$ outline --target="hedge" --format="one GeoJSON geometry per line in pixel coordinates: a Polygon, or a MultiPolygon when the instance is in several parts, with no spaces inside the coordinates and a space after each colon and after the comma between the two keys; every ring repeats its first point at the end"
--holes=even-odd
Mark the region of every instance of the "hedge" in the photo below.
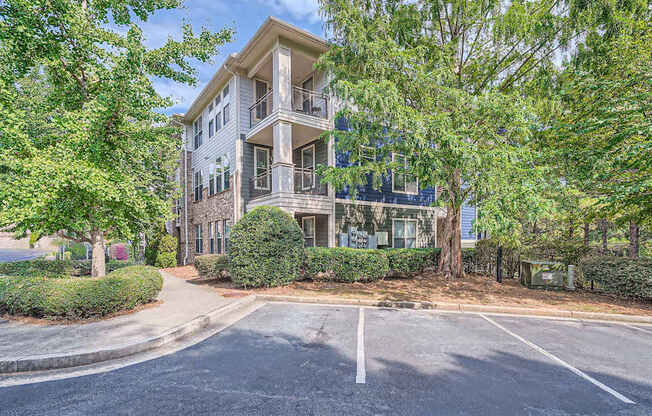
{"type": "Polygon", "coordinates": [[[229,277],[228,270],[228,259],[226,255],[209,254],[209,255],[196,256],[194,260],[194,265],[198,272],[200,277],[204,279],[217,279],[229,277]]]}
{"type": "Polygon", "coordinates": [[[652,259],[633,259],[622,257],[601,256],[597,257],[590,257],[581,261],[580,266],[583,276],[584,281],[587,282],[592,280],[598,283],[602,290],[622,296],[648,299],[652,299],[652,259]]]}
{"type": "Polygon", "coordinates": [[[357,249],[341,247],[331,248],[315,247],[305,249],[304,274],[314,279],[322,279],[341,282],[373,281],[384,278],[389,272],[389,261],[386,253],[382,250],[357,249]]]}
{"type": "MultiPolygon", "coordinates": [[[[0,263],[0,275],[12,276],[60,278],[74,276],[90,276],[91,272],[91,260],[47,260],[38,259],[34,260],[29,260],[5,263],[0,263]]],[[[134,265],[134,263],[129,261],[112,260],[106,263],[106,272],[108,273],[121,268],[134,265]]]]}
{"type": "Polygon", "coordinates": [[[426,248],[422,249],[410,249],[405,248],[401,249],[388,249],[383,252],[388,256],[390,274],[396,276],[408,275],[421,272],[427,268],[436,267],[441,249],[426,248]]]}
{"type": "Polygon", "coordinates": [[[17,277],[0,277],[0,313],[39,317],[80,319],[104,316],[118,311],[132,309],[137,306],[154,300],[162,287],[162,277],[156,268],[145,266],[131,266],[114,271],[103,278],[63,278],[55,279],[43,276],[17,277]]]}
{"type": "Polygon", "coordinates": [[[291,283],[298,278],[304,255],[304,241],[302,232],[293,216],[277,207],[260,206],[245,214],[232,228],[228,256],[232,281],[237,285],[243,287],[272,287],[291,283]]]}

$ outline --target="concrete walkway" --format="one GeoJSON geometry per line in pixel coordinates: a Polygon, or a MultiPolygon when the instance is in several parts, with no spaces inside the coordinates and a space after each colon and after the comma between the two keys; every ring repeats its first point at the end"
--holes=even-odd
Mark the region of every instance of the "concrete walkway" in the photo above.
{"type": "Polygon", "coordinates": [[[187,282],[162,271],[164,282],[159,298],[162,304],[133,313],[106,320],[84,324],[64,325],[45,325],[27,324],[5,320],[0,322],[0,360],[30,358],[41,356],[67,356],[114,348],[118,346],[142,343],[162,335],[238,300],[231,298],[224,298],[212,290],[187,282]]]}

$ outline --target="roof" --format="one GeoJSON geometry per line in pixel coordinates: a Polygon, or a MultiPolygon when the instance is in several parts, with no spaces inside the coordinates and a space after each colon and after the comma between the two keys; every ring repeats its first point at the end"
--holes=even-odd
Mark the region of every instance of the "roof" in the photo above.
{"type": "Polygon", "coordinates": [[[184,123],[190,123],[199,116],[201,111],[213,98],[234,72],[248,68],[261,59],[260,50],[268,50],[279,36],[287,38],[303,46],[323,52],[328,49],[326,40],[322,38],[275,17],[269,16],[239,53],[231,53],[195,99],[183,117],[184,123]]]}

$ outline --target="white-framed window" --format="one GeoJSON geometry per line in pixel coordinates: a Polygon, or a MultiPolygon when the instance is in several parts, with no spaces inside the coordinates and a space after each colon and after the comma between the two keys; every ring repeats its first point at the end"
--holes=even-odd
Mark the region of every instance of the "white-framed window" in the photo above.
{"type": "Polygon", "coordinates": [[[224,253],[227,253],[230,246],[230,233],[231,227],[232,225],[231,220],[223,220],[223,227],[224,233],[223,231],[224,237],[224,253]]]}
{"type": "Polygon", "coordinates": [[[202,200],[203,195],[202,174],[201,170],[193,171],[194,198],[195,201],[199,201],[202,200]]]}
{"type": "Polygon", "coordinates": [[[221,94],[218,94],[215,99],[214,101],[214,105],[215,109],[218,109],[218,106],[221,102],[221,94]]]}
{"type": "Polygon", "coordinates": [[[403,166],[402,171],[392,171],[392,192],[411,194],[418,194],[418,181],[413,175],[408,172],[409,170],[407,159],[403,154],[396,153],[392,153],[392,162],[396,162],[403,166]]]}
{"type": "Polygon", "coordinates": [[[213,196],[215,193],[215,186],[216,176],[214,171],[214,167],[211,166],[209,169],[209,196],[213,196]]]}
{"type": "Polygon", "coordinates": [[[228,99],[229,93],[229,85],[227,82],[227,84],[224,88],[222,92],[222,96],[225,101],[228,99]]]}
{"type": "Polygon", "coordinates": [[[202,143],[202,136],[203,132],[202,121],[202,116],[199,116],[195,121],[193,126],[194,140],[194,149],[196,149],[200,147],[202,143]]]}
{"type": "Polygon", "coordinates": [[[208,109],[209,113],[212,112],[214,107],[213,103],[212,101],[209,105],[208,109]]]}
{"type": "Polygon", "coordinates": [[[315,216],[310,217],[302,217],[302,228],[304,236],[304,243],[305,247],[315,247],[315,216]]]}
{"type": "Polygon", "coordinates": [[[218,111],[215,117],[215,130],[216,132],[220,130],[222,126],[222,113],[218,111]]]}
{"type": "Polygon", "coordinates": [[[376,148],[371,146],[360,145],[359,150],[359,163],[362,164],[363,160],[374,161],[375,163],[377,155],[376,148]]]}
{"type": "Polygon", "coordinates": [[[222,111],[223,115],[223,126],[226,126],[230,119],[230,113],[229,108],[230,110],[230,104],[226,103],[228,104],[225,104],[222,111]]]}
{"type": "Polygon", "coordinates": [[[203,253],[203,241],[202,228],[202,224],[196,224],[195,227],[195,252],[199,254],[203,253]]]}
{"type": "Polygon", "coordinates": [[[214,255],[215,251],[215,247],[214,228],[213,230],[214,223],[209,221],[208,226],[209,246],[209,253],[214,255]]]}
{"type": "Polygon", "coordinates": [[[215,231],[216,249],[216,253],[218,254],[222,254],[223,252],[223,243],[222,239],[223,237],[222,233],[223,227],[223,222],[221,221],[216,221],[215,224],[215,231]]]}
{"type": "Polygon", "coordinates": [[[417,219],[410,219],[396,218],[392,220],[392,232],[393,248],[416,248],[417,230],[417,219]]]}
{"type": "Polygon", "coordinates": [[[223,185],[223,189],[226,190],[230,189],[230,166],[229,159],[227,155],[223,155],[225,156],[222,159],[222,163],[223,185]]]}
{"type": "Polygon", "coordinates": [[[271,110],[267,105],[268,100],[259,101],[267,94],[269,90],[267,81],[255,78],[254,81],[254,103],[257,103],[255,110],[255,114],[256,120],[261,120],[267,117],[269,110],[271,110]]]}
{"type": "Polygon", "coordinates": [[[216,162],[215,174],[216,180],[216,193],[222,192],[223,190],[222,173],[222,159],[221,157],[217,157],[216,162]]]}
{"type": "Polygon", "coordinates": [[[214,133],[214,122],[215,121],[211,120],[209,122],[209,138],[213,137],[214,133]]]}
{"type": "Polygon", "coordinates": [[[255,146],[254,149],[254,164],[255,174],[254,189],[269,190],[271,186],[271,173],[269,168],[270,166],[270,149],[268,148],[255,146]]]}
{"type": "Polygon", "coordinates": [[[315,177],[314,171],[315,167],[315,146],[316,145],[312,144],[301,149],[301,189],[306,190],[310,189],[314,187],[315,177]]]}

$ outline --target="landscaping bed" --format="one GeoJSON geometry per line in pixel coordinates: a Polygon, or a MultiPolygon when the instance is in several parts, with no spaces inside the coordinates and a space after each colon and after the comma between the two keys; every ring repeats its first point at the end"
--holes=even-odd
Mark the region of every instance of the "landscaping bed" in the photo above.
{"type": "Polygon", "coordinates": [[[652,315],[652,302],[625,299],[615,296],[580,290],[574,292],[533,290],[521,286],[517,279],[505,279],[502,284],[497,283],[493,277],[475,274],[468,275],[463,279],[447,280],[432,272],[425,272],[411,278],[387,278],[373,282],[359,283],[347,283],[317,280],[296,281],[286,286],[243,290],[228,281],[207,280],[201,279],[193,265],[175,268],[165,269],[173,275],[212,288],[218,293],[225,296],[244,296],[251,293],[332,298],[349,298],[391,301],[420,301],[505,306],[590,312],[615,313],[634,315],[652,315]]]}
{"type": "Polygon", "coordinates": [[[131,266],[118,269],[100,278],[62,276],[58,271],[52,275],[46,272],[41,275],[31,274],[0,277],[0,314],[4,313],[21,316],[42,317],[53,319],[82,319],[102,317],[118,312],[132,309],[155,300],[162,287],[162,277],[157,269],[149,266],[131,266]]]}

